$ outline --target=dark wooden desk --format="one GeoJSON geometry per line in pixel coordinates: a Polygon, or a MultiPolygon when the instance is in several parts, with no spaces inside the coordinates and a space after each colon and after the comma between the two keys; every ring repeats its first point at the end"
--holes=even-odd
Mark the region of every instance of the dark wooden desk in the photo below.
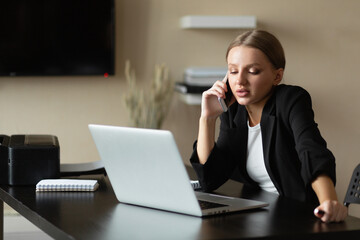
{"type": "MultiPolygon", "coordinates": [[[[3,214],[3,202],[5,202],[42,230],[55,239],[255,239],[259,238],[266,239],[358,239],[360,232],[360,218],[348,217],[345,222],[338,224],[324,224],[312,215],[313,208],[302,203],[279,198],[275,195],[261,191],[256,192],[243,189],[240,183],[229,181],[217,192],[232,196],[237,196],[270,202],[270,207],[262,209],[229,214],[215,217],[200,218],[128,205],[118,203],[113,192],[111,185],[106,177],[100,176],[90,176],[99,179],[100,187],[95,193],[74,193],[68,192],[36,193],[34,187],[18,187],[0,186],[0,214],[3,214]]],[[[1,238],[3,235],[3,220],[1,216],[1,238]]]]}

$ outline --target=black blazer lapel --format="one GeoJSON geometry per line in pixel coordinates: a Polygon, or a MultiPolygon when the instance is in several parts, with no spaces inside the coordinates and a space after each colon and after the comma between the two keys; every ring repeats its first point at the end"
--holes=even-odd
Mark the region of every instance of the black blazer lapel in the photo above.
{"type": "Polygon", "coordinates": [[[271,144],[275,142],[273,140],[272,142],[273,134],[274,132],[276,127],[275,106],[275,95],[273,95],[268,101],[264,107],[261,120],[261,128],[263,148],[264,159],[266,168],[269,175],[272,181],[279,192],[280,193],[281,192],[281,188],[278,183],[277,180],[276,176],[274,175],[274,171],[272,170],[271,165],[272,157],[271,159],[272,154],[269,149],[273,149],[275,148],[271,148],[271,144]]]}
{"type": "Polygon", "coordinates": [[[236,129],[236,133],[231,141],[232,141],[238,144],[238,147],[234,149],[235,151],[232,156],[239,159],[239,163],[237,168],[235,168],[234,172],[231,179],[239,181],[254,186],[258,185],[252,180],[248,174],[246,169],[247,155],[248,131],[248,124],[247,126],[248,117],[247,112],[244,106],[238,105],[237,110],[234,115],[233,122],[234,126],[236,129]]]}

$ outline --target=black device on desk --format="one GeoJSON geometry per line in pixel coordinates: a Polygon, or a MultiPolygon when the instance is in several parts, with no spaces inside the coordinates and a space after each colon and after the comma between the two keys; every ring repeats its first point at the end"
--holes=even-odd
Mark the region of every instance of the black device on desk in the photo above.
{"type": "Polygon", "coordinates": [[[11,185],[34,185],[44,178],[59,178],[60,174],[60,156],[59,143],[57,137],[52,135],[12,135],[9,142],[8,149],[8,183],[11,185]]]}
{"type": "Polygon", "coordinates": [[[68,176],[77,176],[89,174],[106,174],[102,161],[90,162],[86,163],[60,164],[60,150],[58,138],[52,135],[13,135],[9,136],[0,134],[0,184],[21,185],[35,185],[41,180],[47,178],[51,179],[68,176]]]}
{"type": "Polygon", "coordinates": [[[8,152],[9,136],[5,135],[0,135],[0,184],[7,184],[8,182],[8,152]]]}

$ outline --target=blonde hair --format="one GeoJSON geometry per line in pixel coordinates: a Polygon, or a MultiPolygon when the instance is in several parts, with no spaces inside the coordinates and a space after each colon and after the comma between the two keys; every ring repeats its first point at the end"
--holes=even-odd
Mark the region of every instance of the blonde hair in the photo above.
{"type": "Polygon", "coordinates": [[[230,44],[227,50],[226,55],[226,60],[227,60],[229,52],[232,48],[239,46],[246,46],[258,49],[264,53],[267,57],[275,69],[281,68],[285,69],[285,65],[286,63],[284,51],[282,46],[279,40],[272,34],[266,31],[262,30],[252,30],[244,33],[236,37],[230,44]]]}

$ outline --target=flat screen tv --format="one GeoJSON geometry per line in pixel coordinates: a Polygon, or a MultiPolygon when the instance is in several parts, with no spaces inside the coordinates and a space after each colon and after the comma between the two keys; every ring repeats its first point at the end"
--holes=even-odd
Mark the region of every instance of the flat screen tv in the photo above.
{"type": "Polygon", "coordinates": [[[0,2],[0,76],[58,76],[81,75],[114,75],[114,55],[115,27],[114,0],[9,0],[0,2]]]}

